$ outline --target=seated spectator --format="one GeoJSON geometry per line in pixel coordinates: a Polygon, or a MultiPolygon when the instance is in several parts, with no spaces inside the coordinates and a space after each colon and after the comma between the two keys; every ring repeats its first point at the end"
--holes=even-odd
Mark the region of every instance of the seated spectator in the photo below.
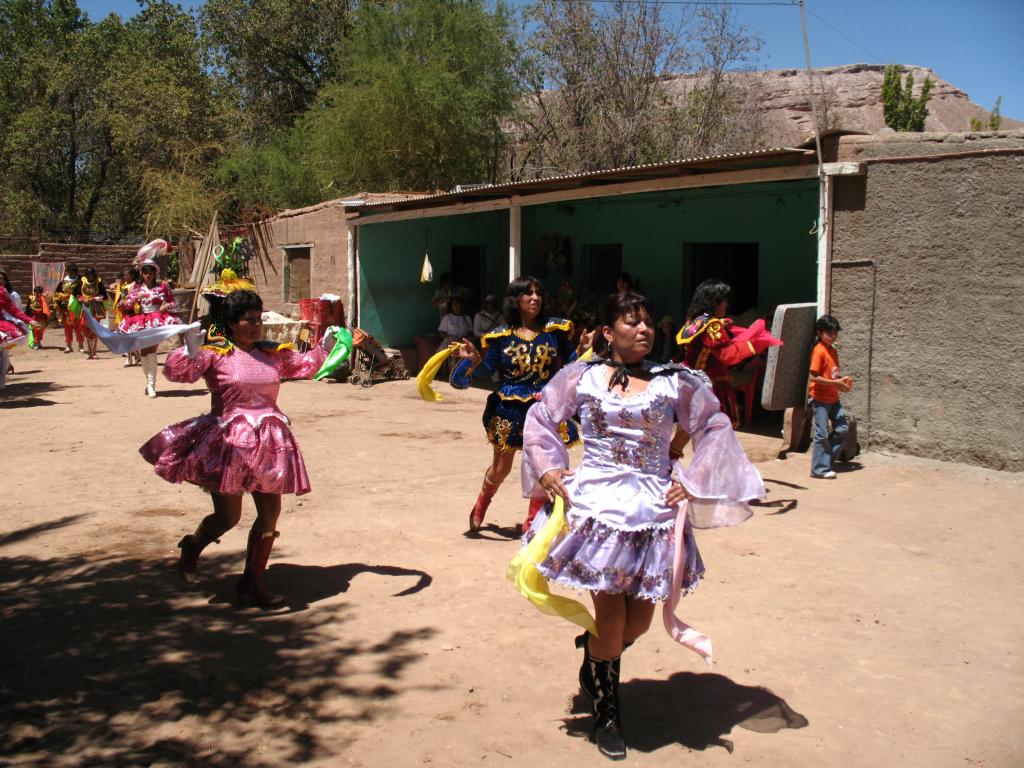
{"type": "Polygon", "coordinates": [[[473,322],[469,316],[463,313],[462,300],[458,298],[452,298],[449,303],[449,312],[442,317],[438,330],[442,339],[438,349],[444,348],[453,342],[459,342],[463,339],[472,337],[473,331],[473,322]]]}
{"type": "Polygon", "coordinates": [[[500,310],[496,296],[492,294],[488,294],[485,298],[483,308],[473,317],[473,329],[474,343],[479,344],[479,340],[484,334],[490,332],[503,322],[503,316],[500,310]]]}

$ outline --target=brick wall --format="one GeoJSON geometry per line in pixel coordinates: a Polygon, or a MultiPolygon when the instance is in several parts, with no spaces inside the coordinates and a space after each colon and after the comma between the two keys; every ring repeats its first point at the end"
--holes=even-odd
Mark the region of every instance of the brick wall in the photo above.
{"type": "Polygon", "coordinates": [[[139,245],[100,245],[49,243],[41,243],[39,253],[31,255],[0,255],[0,269],[6,271],[13,287],[24,296],[32,289],[32,262],[75,262],[82,273],[88,267],[94,268],[101,279],[106,283],[113,283],[124,268],[134,260],[139,245]]]}

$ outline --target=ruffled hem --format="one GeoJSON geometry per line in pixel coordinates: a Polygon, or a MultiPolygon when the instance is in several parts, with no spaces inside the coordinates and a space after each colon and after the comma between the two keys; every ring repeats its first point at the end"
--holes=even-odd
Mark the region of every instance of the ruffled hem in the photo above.
{"type": "Polygon", "coordinates": [[[178,324],[182,322],[175,316],[167,313],[159,312],[150,313],[127,316],[121,322],[118,329],[123,333],[129,333],[140,330],[160,327],[178,324]]]}
{"type": "Polygon", "coordinates": [[[234,495],[254,492],[303,495],[311,490],[301,453],[287,424],[279,414],[265,414],[263,418],[241,414],[220,421],[209,415],[168,426],[140,447],[140,454],[149,462],[160,477],[172,483],[188,482],[213,492],[234,495]]]}
{"type": "MultiPolygon", "coordinates": [[[[544,559],[536,565],[538,570],[547,578],[575,590],[625,594],[654,602],[662,602],[669,598],[672,584],[675,524],[654,526],[633,530],[624,530],[610,526],[593,517],[572,514],[566,529],[557,535],[544,559]]],[[[685,562],[681,590],[684,595],[695,590],[705,571],[692,531],[688,527],[684,530],[685,562]]],[[[547,520],[546,509],[534,522],[523,542],[528,542],[547,520]]]]}

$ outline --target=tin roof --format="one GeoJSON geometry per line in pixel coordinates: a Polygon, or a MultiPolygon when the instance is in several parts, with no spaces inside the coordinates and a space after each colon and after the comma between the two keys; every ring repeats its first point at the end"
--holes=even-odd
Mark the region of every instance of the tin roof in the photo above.
{"type": "Polygon", "coordinates": [[[386,201],[372,200],[359,201],[357,205],[345,206],[348,211],[362,214],[379,213],[391,210],[403,210],[435,207],[460,202],[490,200],[514,195],[528,198],[531,194],[597,187],[606,184],[666,178],[716,172],[797,165],[814,162],[814,151],[804,148],[780,148],[728,153],[656,163],[553,176],[533,180],[499,184],[472,185],[453,191],[391,199],[386,201]]]}

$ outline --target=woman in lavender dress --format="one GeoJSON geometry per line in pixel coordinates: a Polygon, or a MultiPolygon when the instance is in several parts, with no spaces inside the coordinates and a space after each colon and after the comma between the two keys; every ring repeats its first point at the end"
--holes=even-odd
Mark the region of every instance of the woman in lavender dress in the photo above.
{"type": "MultiPolygon", "coordinates": [[[[649,629],[657,603],[694,590],[704,571],[691,528],[733,525],[750,516],[746,501],[764,496],[763,480],[745,456],[705,377],[682,366],[646,362],[656,334],[647,300],[636,292],[610,296],[601,318],[608,356],[568,365],[544,388],[542,400],[528,412],[524,432],[523,490],[533,496],[560,497],[566,502],[565,523],[536,567],[546,578],[592,594],[598,635],[585,634],[576,640],[585,653],[579,683],[594,702],[594,740],[604,756],[621,760],[626,754],[619,715],[618,684],[621,652],[649,629]],[[584,451],[582,466],[570,472],[567,452],[559,436],[558,424],[577,416],[583,425],[584,451]],[[687,468],[671,460],[669,449],[675,425],[691,436],[695,454],[687,468]]],[[[666,616],[666,625],[674,637],[709,659],[710,643],[707,638],[666,616]]],[[[551,506],[535,520],[527,540],[544,528],[551,506]]]]}
{"type": "Polygon", "coordinates": [[[271,607],[281,605],[285,599],[269,592],[262,578],[276,537],[282,494],[303,495],[311,490],[300,449],[289,427],[289,421],[276,404],[281,378],[311,378],[323,364],[332,343],[327,336],[322,344],[301,355],[288,345],[262,341],[262,300],[254,291],[236,290],[225,298],[219,313],[220,322],[209,327],[207,342],[189,357],[190,343],[168,354],[163,373],[170,381],[192,383],[202,378],[211,392],[211,413],[168,426],[142,446],[140,452],[162,478],[175,483],[190,482],[211,492],[214,511],[201,521],[195,533],[180,540],[179,572],[186,583],[194,583],[201,551],[240,522],[243,494],[252,494],[258,515],[249,533],[245,570],[236,590],[240,603],[271,607]]]}

